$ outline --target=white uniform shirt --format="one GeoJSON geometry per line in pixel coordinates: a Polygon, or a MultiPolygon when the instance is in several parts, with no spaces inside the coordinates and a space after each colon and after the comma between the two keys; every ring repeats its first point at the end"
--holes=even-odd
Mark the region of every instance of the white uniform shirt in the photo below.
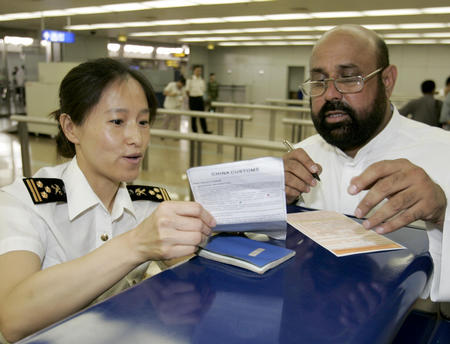
{"type": "Polygon", "coordinates": [[[206,88],[204,80],[200,77],[193,75],[192,78],[187,80],[186,87],[186,91],[189,92],[189,96],[192,97],[202,97],[204,94],[206,88]]]}
{"type": "Polygon", "coordinates": [[[17,250],[24,250],[34,252],[40,257],[42,264],[42,269],[83,256],[97,248],[103,244],[102,236],[110,239],[135,227],[153,212],[159,203],[146,200],[132,202],[124,182],[120,187],[116,195],[112,211],[110,214],[92,189],[77,164],[76,157],[70,162],[58,166],[42,168],[33,177],[63,179],[67,198],[67,202],[55,202],[35,205],[22,179],[18,179],[12,184],[0,189],[0,254],[17,250]]]}
{"type": "Polygon", "coordinates": [[[366,193],[365,191],[353,196],[346,192],[352,178],[359,175],[372,164],[379,161],[404,158],[423,168],[432,179],[436,183],[444,190],[447,200],[447,205],[443,236],[441,230],[434,228],[432,224],[427,224],[430,250],[434,263],[434,274],[432,284],[431,296],[433,300],[443,300],[450,301],[450,132],[402,117],[395,108],[392,118],[384,130],[380,133],[358,152],[353,159],[337,148],[329,144],[319,135],[315,135],[297,144],[296,148],[302,147],[313,160],[321,165],[323,170],[320,176],[321,182],[309,192],[302,195],[303,200],[301,204],[312,208],[332,210],[347,214],[354,214],[355,209],[366,193]],[[441,251],[443,264],[441,265],[441,251]]]}
{"type": "Polygon", "coordinates": [[[171,82],[165,87],[164,92],[168,92],[170,94],[165,96],[164,104],[164,108],[169,109],[181,109],[183,103],[185,92],[185,90],[183,86],[180,90],[177,86],[177,82],[171,82]]]}

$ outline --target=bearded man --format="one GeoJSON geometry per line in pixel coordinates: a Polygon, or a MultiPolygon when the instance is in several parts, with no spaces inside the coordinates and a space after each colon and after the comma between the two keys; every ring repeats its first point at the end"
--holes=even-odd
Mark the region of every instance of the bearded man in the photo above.
{"type": "Polygon", "coordinates": [[[310,61],[310,79],[303,84],[303,92],[310,96],[311,116],[318,134],[296,144],[296,149],[284,156],[286,200],[288,204],[297,203],[311,208],[332,210],[362,218],[364,227],[382,233],[388,233],[418,220],[425,221],[430,244],[429,249],[434,261],[434,274],[431,285],[431,300],[450,301],[450,208],[448,201],[450,194],[450,160],[448,156],[450,148],[450,133],[403,117],[389,101],[397,76],[397,68],[390,64],[386,43],[374,32],[357,25],[343,25],[335,28],[324,34],[313,49],[310,61]],[[317,172],[320,176],[320,182],[313,177],[317,172]]]}

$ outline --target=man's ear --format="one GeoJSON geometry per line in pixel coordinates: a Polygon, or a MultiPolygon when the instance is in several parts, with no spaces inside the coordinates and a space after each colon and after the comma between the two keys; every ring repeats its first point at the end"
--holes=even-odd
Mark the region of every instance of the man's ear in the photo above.
{"type": "Polygon", "coordinates": [[[70,115],[64,113],[60,115],[59,120],[60,125],[67,139],[74,144],[78,144],[79,143],[78,132],[76,129],[76,125],[72,122],[70,115]]]}
{"type": "Polygon", "coordinates": [[[395,65],[390,65],[384,69],[382,73],[382,80],[385,87],[386,93],[387,98],[389,99],[393,92],[393,91],[397,77],[397,69],[395,65]]]}

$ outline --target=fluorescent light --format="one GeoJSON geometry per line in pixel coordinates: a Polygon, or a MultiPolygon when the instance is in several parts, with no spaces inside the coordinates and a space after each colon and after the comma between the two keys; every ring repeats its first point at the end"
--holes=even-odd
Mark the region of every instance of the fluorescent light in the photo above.
{"type": "Polygon", "coordinates": [[[313,41],[295,41],[291,42],[288,42],[289,45],[313,45],[317,42],[313,41]]]}
{"type": "Polygon", "coordinates": [[[145,54],[150,54],[154,51],[154,47],[152,46],[148,46],[136,45],[126,44],[124,47],[124,52],[129,53],[135,53],[142,54],[147,55],[145,54]]]}
{"type": "Polygon", "coordinates": [[[437,38],[442,37],[450,37],[450,32],[433,32],[431,33],[423,33],[422,36],[425,37],[433,37],[437,38]]]}
{"type": "Polygon", "coordinates": [[[120,49],[120,44],[116,43],[108,43],[107,46],[108,51],[114,52],[118,52],[120,49]]]}
{"type": "Polygon", "coordinates": [[[450,40],[440,40],[439,43],[444,44],[450,44],[450,40]]]}
{"type": "Polygon", "coordinates": [[[266,19],[262,16],[258,16],[254,15],[256,16],[241,16],[223,17],[222,19],[227,22],[245,22],[260,21],[264,21],[268,20],[266,19]]]}
{"type": "Polygon", "coordinates": [[[223,22],[225,21],[221,18],[214,17],[210,18],[194,18],[186,19],[186,20],[188,23],[197,24],[216,23],[223,22]]]}
{"type": "Polygon", "coordinates": [[[426,14],[449,14],[450,12],[450,7],[435,7],[431,8],[426,8],[422,9],[422,12],[426,14]]]}
{"type": "Polygon", "coordinates": [[[130,2],[132,3],[123,3],[106,5],[98,6],[103,9],[104,9],[109,12],[118,12],[135,11],[149,9],[149,7],[142,3],[134,2],[130,2]]]}
{"type": "Polygon", "coordinates": [[[91,6],[89,7],[84,7],[70,8],[66,9],[67,13],[70,15],[89,14],[91,14],[104,13],[109,11],[105,9],[97,6],[91,6]]]}
{"type": "Polygon", "coordinates": [[[209,30],[209,32],[207,33],[214,34],[227,34],[240,33],[245,31],[241,29],[220,29],[218,30],[209,30]]]}
{"type": "Polygon", "coordinates": [[[306,19],[310,19],[311,17],[311,15],[310,14],[298,13],[290,13],[286,14],[280,14],[264,15],[264,17],[270,20],[291,20],[306,19]]]}
{"type": "Polygon", "coordinates": [[[357,11],[338,11],[334,12],[319,12],[311,13],[312,18],[343,18],[354,17],[358,17],[362,16],[362,13],[357,11]]]}
{"type": "Polygon", "coordinates": [[[33,44],[33,38],[29,37],[8,36],[5,36],[4,39],[4,43],[7,44],[21,46],[29,46],[33,44]]]}
{"type": "Polygon", "coordinates": [[[286,39],[316,39],[320,38],[320,35],[288,35],[290,36],[285,36],[286,39]]]}
{"type": "Polygon", "coordinates": [[[50,17],[67,16],[71,14],[66,11],[67,10],[49,10],[41,12],[43,18],[44,17],[50,17]]]}
{"type": "Polygon", "coordinates": [[[315,29],[313,30],[322,31],[328,31],[334,28],[336,26],[317,26],[313,27],[315,29]]]}
{"type": "Polygon", "coordinates": [[[419,29],[438,28],[443,28],[447,27],[447,25],[443,23],[414,23],[410,24],[398,24],[398,28],[403,29],[419,29]]]}
{"type": "Polygon", "coordinates": [[[421,34],[417,33],[393,33],[389,34],[384,34],[383,37],[386,38],[417,38],[421,37],[421,34]]]}
{"type": "Polygon", "coordinates": [[[413,9],[389,9],[377,10],[361,11],[364,15],[369,16],[393,16],[414,15],[418,15],[422,13],[420,9],[416,9],[412,8],[413,9]]]}
{"type": "Polygon", "coordinates": [[[390,39],[392,40],[385,40],[385,43],[388,45],[394,45],[402,44],[406,43],[402,40],[394,40],[390,39]]]}
{"type": "Polygon", "coordinates": [[[180,47],[158,47],[156,50],[156,54],[161,55],[180,54],[181,54],[184,52],[184,48],[180,47]]]}
{"type": "Polygon", "coordinates": [[[398,28],[398,26],[394,24],[371,24],[367,25],[363,25],[365,28],[373,30],[393,30],[398,28]]]}
{"type": "Polygon", "coordinates": [[[150,8],[164,8],[181,7],[194,6],[195,4],[189,1],[185,0],[157,0],[155,1],[147,1],[142,4],[144,4],[150,8]]]}
{"type": "Polygon", "coordinates": [[[270,32],[277,31],[277,28],[246,28],[242,29],[242,32],[251,33],[257,33],[270,32]]]}
{"type": "Polygon", "coordinates": [[[219,46],[240,46],[241,44],[237,42],[222,42],[217,44],[219,46]]]}
{"type": "Polygon", "coordinates": [[[407,40],[406,42],[410,44],[433,44],[437,43],[437,40],[429,39],[415,39],[411,40],[407,40]]]}
{"type": "Polygon", "coordinates": [[[294,31],[292,32],[299,31],[313,31],[315,30],[314,27],[310,26],[302,26],[298,27],[282,27],[276,28],[276,30],[285,32],[294,31]]]}
{"type": "Polygon", "coordinates": [[[262,40],[278,40],[285,39],[285,37],[283,36],[257,36],[253,37],[253,39],[262,40]]]}

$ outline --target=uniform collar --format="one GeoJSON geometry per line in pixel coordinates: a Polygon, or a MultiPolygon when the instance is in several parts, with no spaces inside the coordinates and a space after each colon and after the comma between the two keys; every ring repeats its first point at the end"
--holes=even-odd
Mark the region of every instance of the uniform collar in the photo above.
{"type": "MultiPolygon", "coordinates": [[[[67,196],[68,214],[71,221],[78,216],[89,209],[98,205],[102,207],[107,211],[98,197],[92,189],[83,173],[78,166],[76,156],[75,156],[69,164],[62,177],[64,181],[67,196]]],[[[127,190],[125,183],[121,183],[121,184],[116,195],[111,216],[113,221],[120,217],[126,208],[135,217],[135,211],[130,197],[127,190]]]]}

